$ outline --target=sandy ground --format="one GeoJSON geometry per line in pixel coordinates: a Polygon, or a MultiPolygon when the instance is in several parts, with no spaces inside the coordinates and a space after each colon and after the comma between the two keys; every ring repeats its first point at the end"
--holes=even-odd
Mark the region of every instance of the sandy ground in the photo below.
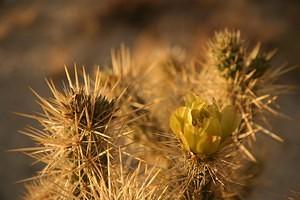
{"type": "MultiPolygon", "coordinates": [[[[171,46],[178,45],[194,53],[201,55],[201,47],[203,43],[214,31],[225,27],[241,29],[243,35],[253,42],[257,40],[262,41],[266,49],[279,48],[279,52],[275,64],[280,64],[287,60],[293,65],[300,63],[299,55],[300,49],[300,3],[296,1],[279,1],[265,0],[247,1],[239,0],[219,1],[215,0],[209,1],[174,1],[144,0],[140,3],[136,0],[131,0],[126,5],[117,0],[96,2],[97,1],[60,1],[56,0],[48,1],[36,1],[0,0],[0,153],[0,200],[10,200],[19,199],[24,190],[23,184],[15,183],[19,180],[30,177],[39,166],[31,165],[32,160],[21,154],[6,152],[10,149],[33,145],[29,139],[17,132],[33,121],[16,116],[13,112],[24,112],[31,113],[39,110],[35,100],[28,87],[31,86],[45,96],[50,95],[44,82],[44,77],[50,77],[59,82],[63,79],[63,64],[71,66],[75,63],[91,68],[96,65],[103,65],[108,62],[111,48],[116,48],[122,43],[132,48],[144,41],[151,41],[154,48],[162,45],[171,46]]],[[[264,159],[262,175],[256,180],[256,186],[248,199],[255,200],[273,200],[286,199],[292,190],[300,191],[300,177],[299,173],[300,165],[300,111],[300,94],[299,90],[294,93],[280,99],[281,110],[291,116],[293,120],[276,119],[272,120],[275,131],[285,138],[285,143],[279,144],[264,136],[259,138],[257,153],[260,160],[264,159]]],[[[300,81],[300,71],[296,70],[284,78],[283,82],[298,85],[300,81]]]]}

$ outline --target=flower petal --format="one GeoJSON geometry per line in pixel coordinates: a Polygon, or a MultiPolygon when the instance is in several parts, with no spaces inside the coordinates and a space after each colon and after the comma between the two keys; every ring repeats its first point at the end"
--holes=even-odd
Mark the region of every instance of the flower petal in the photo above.
{"type": "Polygon", "coordinates": [[[207,156],[211,154],[216,152],[218,149],[221,141],[221,137],[217,136],[211,136],[203,133],[201,137],[197,139],[196,152],[194,153],[197,153],[203,156],[207,156]]]}
{"type": "Polygon", "coordinates": [[[211,136],[218,136],[222,137],[222,130],[221,123],[219,119],[215,117],[213,117],[209,120],[208,125],[208,127],[206,129],[207,134],[211,136]]]}
{"type": "Polygon", "coordinates": [[[241,117],[234,108],[233,106],[226,106],[222,111],[221,123],[223,135],[223,138],[225,138],[229,136],[239,125],[241,121],[241,117]]]}

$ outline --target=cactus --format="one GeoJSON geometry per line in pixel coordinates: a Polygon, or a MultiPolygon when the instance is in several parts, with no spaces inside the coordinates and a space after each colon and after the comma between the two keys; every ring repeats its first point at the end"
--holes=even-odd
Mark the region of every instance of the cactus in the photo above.
{"type": "Polygon", "coordinates": [[[190,58],[181,51],[170,49],[154,55],[152,60],[145,63],[136,63],[131,57],[128,49],[122,46],[120,51],[112,53],[112,63],[110,68],[97,69],[93,81],[83,69],[81,82],[75,66],[74,81],[66,69],[68,83],[64,87],[64,91],[60,92],[52,81],[47,81],[54,98],[45,99],[35,92],[42,110],[42,114],[24,116],[35,119],[41,124],[41,128],[29,127],[23,132],[36,142],[38,146],[20,149],[38,161],[44,163],[44,167],[27,187],[28,191],[24,198],[28,200],[39,199],[181,199],[239,199],[248,193],[246,186],[250,184],[250,177],[254,175],[250,169],[257,161],[251,151],[257,133],[262,132],[277,140],[282,141],[280,137],[264,127],[266,119],[265,112],[280,115],[272,106],[277,98],[287,88],[276,83],[278,77],[290,70],[290,67],[273,67],[271,61],[274,53],[264,53],[258,44],[253,50],[249,51],[239,31],[226,30],[218,33],[208,42],[204,61],[199,63],[197,58],[190,58]]]}

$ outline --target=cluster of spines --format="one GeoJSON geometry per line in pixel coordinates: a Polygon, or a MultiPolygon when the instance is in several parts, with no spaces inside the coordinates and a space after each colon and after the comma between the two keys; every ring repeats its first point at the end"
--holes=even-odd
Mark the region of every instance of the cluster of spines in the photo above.
{"type": "Polygon", "coordinates": [[[25,133],[31,137],[38,143],[39,147],[29,148],[24,150],[46,165],[36,179],[45,179],[53,181],[53,184],[62,186],[61,183],[66,182],[61,193],[67,193],[68,196],[78,197],[80,199],[91,199],[96,190],[95,180],[106,179],[102,176],[105,174],[108,157],[109,149],[112,145],[112,141],[114,137],[118,137],[120,127],[113,123],[113,118],[116,111],[114,100],[109,100],[101,94],[102,86],[100,84],[99,75],[97,73],[93,89],[87,73],[83,72],[84,80],[84,84],[79,83],[77,72],[75,69],[75,83],[74,85],[67,70],[66,72],[68,79],[68,86],[65,86],[64,93],[60,92],[52,82],[47,81],[54,98],[50,99],[41,98],[35,91],[36,95],[39,99],[43,114],[32,116],[31,117],[37,120],[43,127],[43,129],[28,128],[25,133]]]}
{"type": "Polygon", "coordinates": [[[225,77],[234,77],[237,72],[243,68],[245,59],[244,58],[245,49],[243,45],[243,41],[240,36],[240,31],[230,31],[226,30],[223,32],[217,32],[214,38],[209,42],[207,46],[208,46],[207,50],[208,54],[207,55],[212,66],[210,67],[217,67],[225,77]]]}
{"type": "MultiPolygon", "coordinates": [[[[250,51],[241,37],[239,31],[226,31],[216,33],[213,39],[209,42],[207,51],[208,53],[207,60],[205,64],[211,67],[216,67],[225,60],[231,60],[235,65],[239,65],[239,67],[234,69],[227,65],[222,68],[218,68],[223,76],[225,72],[229,72],[230,76],[224,76],[228,81],[228,98],[240,111],[243,117],[243,121],[244,131],[240,131],[238,138],[240,139],[246,137],[255,139],[255,133],[261,131],[267,134],[277,140],[282,142],[281,138],[265,128],[261,123],[265,123],[267,120],[266,113],[271,113],[277,115],[282,115],[272,107],[277,99],[278,95],[290,90],[291,86],[281,85],[276,82],[281,75],[294,68],[285,65],[278,67],[273,67],[271,61],[276,52],[275,50],[268,52],[262,52],[260,42],[250,51]],[[227,59],[218,59],[218,57],[223,58],[227,59]],[[259,123],[257,119],[261,120],[259,123]]],[[[248,154],[254,161],[254,157],[248,154]]]]}

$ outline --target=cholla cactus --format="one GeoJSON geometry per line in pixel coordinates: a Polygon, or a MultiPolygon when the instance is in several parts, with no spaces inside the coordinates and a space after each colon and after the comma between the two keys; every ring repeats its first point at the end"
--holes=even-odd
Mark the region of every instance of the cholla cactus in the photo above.
{"type": "MultiPolygon", "coordinates": [[[[249,169],[249,160],[256,162],[255,156],[251,152],[251,144],[255,139],[256,133],[261,132],[266,133],[276,140],[283,141],[280,137],[265,128],[262,123],[266,120],[264,113],[269,112],[279,114],[271,107],[277,97],[286,87],[277,85],[276,81],[279,76],[291,69],[281,67],[277,68],[272,66],[271,61],[273,53],[265,53],[260,50],[259,45],[249,52],[239,32],[226,30],[216,34],[215,38],[209,42],[206,57],[204,63],[191,62],[183,63],[180,67],[169,65],[167,80],[161,81],[168,84],[170,93],[166,93],[166,98],[172,98],[166,103],[161,103],[160,107],[168,111],[164,114],[170,116],[170,130],[163,129],[167,134],[160,134],[160,152],[166,152],[165,157],[168,163],[165,180],[171,183],[170,189],[182,195],[181,198],[192,199],[222,199],[238,197],[244,194],[241,186],[249,181],[246,177],[254,176],[249,169]],[[232,131],[215,131],[215,129],[222,130],[221,126],[210,128],[209,124],[214,125],[219,123],[210,121],[217,117],[207,117],[204,113],[227,113],[216,108],[202,113],[202,109],[194,109],[189,102],[184,107],[182,101],[183,97],[192,92],[202,99],[197,102],[207,106],[219,105],[224,106],[229,105],[226,110],[233,115],[224,119],[234,118],[237,125],[230,125],[231,119],[225,123],[232,131]],[[210,118],[200,125],[204,126],[199,128],[192,125],[199,119],[210,118]],[[210,132],[218,132],[229,136],[222,137],[217,134],[207,134],[210,132]]],[[[160,92],[152,91],[153,96],[162,97],[160,92]]],[[[157,114],[158,119],[166,119],[157,114]]],[[[158,64],[157,67],[166,67],[158,64]]]]}
{"type": "MultiPolygon", "coordinates": [[[[225,76],[226,81],[223,95],[234,105],[239,109],[243,119],[241,130],[237,136],[239,140],[246,137],[250,138],[250,142],[254,140],[257,132],[262,132],[279,141],[283,141],[281,138],[264,127],[267,122],[266,112],[276,115],[282,115],[273,107],[278,95],[290,91],[291,86],[281,85],[276,82],[281,75],[293,69],[293,67],[288,67],[285,65],[278,67],[273,67],[271,61],[276,51],[266,52],[262,52],[259,42],[250,52],[247,48],[244,41],[241,37],[239,31],[230,31],[226,30],[216,34],[215,38],[210,41],[208,45],[209,47],[207,51],[208,53],[206,61],[204,65],[208,65],[212,68],[218,68],[222,75],[224,75],[224,71],[231,76],[225,76]],[[228,55],[232,55],[230,60],[231,65],[226,64],[228,59],[223,59],[228,55]],[[219,64],[225,62],[226,66],[220,69],[219,64]],[[230,67],[232,65],[240,67],[230,67]],[[215,53],[218,52],[219,56],[215,53]]],[[[242,147],[250,159],[255,160],[254,156],[249,152],[243,144],[241,146],[242,147]]],[[[206,70],[210,73],[212,70],[206,70]]]]}
{"type": "Polygon", "coordinates": [[[37,120],[44,128],[40,130],[30,127],[24,132],[31,137],[40,145],[32,148],[24,149],[32,156],[46,165],[38,176],[42,178],[47,177],[47,180],[51,180],[55,185],[59,185],[62,189],[61,194],[57,193],[62,196],[75,197],[81,199],[91,199],[98,195],[95,183],[103,179],[107,181],[108,177],[104,177],[107,170],[107,163],[111,153],[111,149],[122,133],[123,134],[120,118],[116,117],[116,109],[115,100],[110,100],[104,96],[102,84],[98,73],[97,72],[93,88],[89,77],[83,70],[84,86],[79,83],[77,72],[75,67],[75,83],[73,83],[67,70],[66,72],[69,84],[63,93],[59,92],[50,80],[48,84],[55,98],[46,100],[35,93],[39,100],[44,113],[31,117],[37,120]],[[61,182],[65,183],[62,187],[61,182]]]}
{"type": "Polygon", "coordinates": [[[208,44],[206,57],[201,64],[181,51],[171,49],[157,54],[150,63],[135,63],[125,46],[112,55],[112,64],[111,69],[97,70],[94,82],[83,70],[83,83],[79,80],[76,67],[74,82],[66,69],[68,83],[63,92],[59,92],[52,81],[47,81],[54,98],[44,99],[35,92],[44,113],[37,115],[25,115],[37,120],[42,126],[42,130],[30,127],[24,132],[37,142],[37,147],[21,149],[39,161],[45,163],[43,170],[35,177],[36,181],[28,187],[28,194],[25,199],[31,200],[36,199],[146,199],[239,199],[244,193],[243,185],[247,185],[252,173],[247,169],[254,164],[255,157],[251,152],[251,145],[255,140],[256,133],[261,131],[280,141],[283,140],[262,126],[259,119],[265,120],[264,112],[279,113],[271,107],[277,97],[286,87],[275,84],[276,79],[291,68],[272,68],[271,61],[274,52],[264,53],[258,44],[252,51],[248,51],[239,31],[224,31],[217,34],[208,44]],[[100,75],[104,77],[104,81],[100,81],[100,75]]]}

